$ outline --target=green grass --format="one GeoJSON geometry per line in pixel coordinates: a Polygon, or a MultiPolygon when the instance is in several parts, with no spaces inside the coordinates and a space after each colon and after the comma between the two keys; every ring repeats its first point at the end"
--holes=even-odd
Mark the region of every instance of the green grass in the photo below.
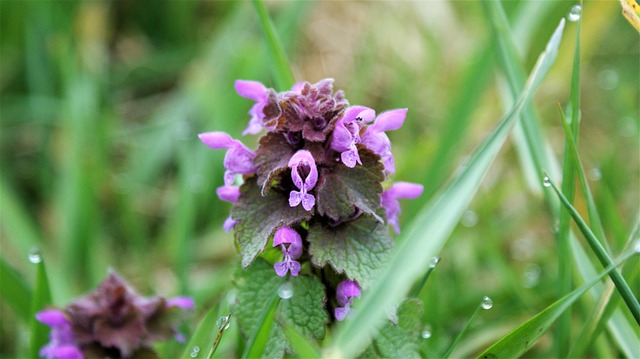
{"type": "MultiPolygon", "coordinates": [[[[231,236],[221,229],[230,207],[217,199],[214,189],[222,184],[222,152],[209,150],[196,139],[199,132],[219,130],[238,138],[249,118],[251,102],[234,94],[234,79],[256,80],[281,90],[298,81],[333,77],[351,102],[382,110],[404,107],[410,108],[404,127],[390,134],[396,161],[396,180],[419,182],[426,187],[421,199],[402,202],[401,231],[394,260],[375,285],[356,303],[354,317],[334,329],[322,343],[310,343],[295,333],[286,333],[295,349],[313,356],[332,349],[352,357],[364,344],[386,307],[410,292],[425,301],[423,321],[432,336],[422,341],[422,354],[437,358],[451,348],[453,357],[478,355],[494,344],[511,340],[529,319],[545,317],[545,331],[523,355],[527,357],[612,356],[638,357],[639,333],[634,315],[640,286],[637,255],[615,270],[616,285],[602,280],[588,290],[583,286],[637,244],[640,201],[640,137],[637,34],[622,16],[617,2],[585,1],[581,22],[567,22],[557,54],[546,75],[532,71],[558,23],[575,3],[529,1],[439,2],[335,2],[221,2],[169,1],[166,6],[149,7],[143,2],[30,2],[0,1],[0,265],[0,358],[28,356],[43,339],[41,332],[31,329],[33,311],[47,302],[46,287],[50,287],[52,304],[60,306],[91,290],[114,267],[143,294],[194,295],[198,308],[184,327],[191,344],[160,347],[165,357],[188,356],[197,344],[206,356],[218,331],[211,319],[228,314],[233,285],[232,275],[240,259],[231,236]],[[493,298],[494,308],[476,313],[471,324],[464,326],[484,295],[493,298]],[[562,205],[554,190],[543,187],[544,170],[568,200],[562,205]],[[30,264],[27,257],[32,247],[39,247],[47,266],[30,264]],[[525,95],[532,101],[518,101],[529,76],[537,80],[525,95]],[[432,256],[443,258],[422,283],[432,256]],[[577,290],[585,295],[571,296],[571,310],[564,296],[577,290]],[[601,243],[595,253],[584,238],[601,243]],[[576,227],[570,217],[584,219],[576,227]]],[[[259,332],[251,342],[242,342],[233,318],[213,357],[247,357],[261,350],[259,332]]],[[[256,136],[249,136],[244,142],[255,148],[256,136]]]]}

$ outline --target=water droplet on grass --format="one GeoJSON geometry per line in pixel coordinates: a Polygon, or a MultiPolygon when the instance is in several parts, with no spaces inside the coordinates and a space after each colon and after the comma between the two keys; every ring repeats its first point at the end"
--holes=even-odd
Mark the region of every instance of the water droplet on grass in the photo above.
{"type": "Polygon", "coordinates": [[[601,170],[600,169],[596,167],[597,168],[592,168],[589,172],[589,178],[593,181],[597,181],[601,180],[602,176],[601,170]]]}
{"type": "Polygon", "coordinates": [[[293,287],[291,283],[290,282],[286,282],[280,287],[278,291],[278,295],[283,299],[288,299],[292,297],[294,293],[293,287]]]}
{"type": "Polygon", "coordinates": [[[640,253],[640,240],[636,241],[636,242],[634,246],[634,250],[636,253],[640,253]]]}
{"type": "Polygon", "coordinates": [[[200,351],[200,348],[197,346],[195,346],[192,350],[190,354],[190,357],[195,358],[197,357],[200,351]]]}
{"type": "Polygon", "coordinates": [[[216,322],[216,325],[220,331],[225,330],[230,326],[230,320],[229,316],[223,316],[219,318],[218,318],[216,322]]]}
{"type": "Polygon", "coordinates": [[[431,330],[432,330],[430,325],[426,325],[423,329],[421,333],[421,337],[424,339],[428,339],[431,338],[432,335],[431,330]]]}
{"type": "Polygon", "coordinates": [[[574,5],[571,9],[568,15],[568,20],[572,22],[576,22],[576,21],[580,20],[582,11],[582,7],[579,5],[574,5]]]}
{"type": "Polygon", "coordinates": [[[492,308],[493,306],[493,302],[491,298],[487,296],[484,296],[481,303],[481,307],[486,310],[488,310],[492,308]]]}
{"type": "Polygon", "coordinates": [[[42,256],[41,251],[39,247],[33,247],[29,252],[28,258],[29,262],[36,264],[42,262],[42,256]]]}
{"type": "Polygon", "coordinates": [[[429,268],[433,269],[434,268],[437,266],[441,259],[440,257],[433,257],[430,262],[429,264],[429,268]]]}
{"type": "Polygon", "coordinates": [[[478,218],[477,213],[471,210],[467,210],[463,215],[461,221],[462,225],[466,227],[474,227],[478,222],[478,218]]]}
{"type": "Polygon", "coordinates": [[[546,175],[543,179],[543,183],[544,187],[550,187],[551,185],[551,181],[549,177],[547,176],[546,175]]]}

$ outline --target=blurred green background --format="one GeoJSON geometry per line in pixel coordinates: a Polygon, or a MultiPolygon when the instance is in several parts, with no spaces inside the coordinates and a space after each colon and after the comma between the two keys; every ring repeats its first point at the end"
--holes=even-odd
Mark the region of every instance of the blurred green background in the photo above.
{"type": "MultiPolygon", "coordinates": [[[[32,248],[39,248],[47,264],[54,304],[61,306],[95,287],[111,266],[144,294],[195,295],[199,310],[192,318],[195,325],[202,311],[221,301],[232,284],[231,274],[239,261],[231,236],[220,228],[231,206],[217,199],[214,189],[222,184],[224,151],[209,151],[196,137],[199,132],[220,130],[239,138],[248,121],[251,102],[236,95],[232,85],[235,79],[257,80],[274,87],[262,34],[252,4],[239,1],[0,1],[0,230],[3,267],[18,277],[29,292],[35,270],[27,258],[32,248]]],[[[299,82],[332,77],[351,103],[383,110],[408,106],[408,117],[402,129],[390,134],[397,166],[396,180],[423,183],[426,192],[419,200],[404,202],[401,223],[406,223],[436,193],[498,120],[507,106],[500,99],[505,86],[493,49],[490,28],[480,3],[466,1],[338,2],[276,1],[267,4],[299,82]]],[[[462,349],[478,350],[554,301],[556,297],[557,260],[552,219],[536,185],[540,180],[523,171],[514,146],[507,144],[441,255],[442,261],[421,295],[426,302],[424,322],[433,326],[430,347],[445,348],[484,295],[494,298],[494,310],[482,314],[462,349]]],[[[618,1],[586,1],[582,13],[582,111],[580,150],[613,252],[618,254],[638,216],[640,171],[639,110],[640,50],[638,33],[622,17],[618,1]]],[[[569,1],[504,1],[525,68],[528,72],[561,17],[576,3],[569,1]]],[[[544,135],[556,157],[562,159],[564,139],[558,108],[568,102],[576,25],[568,22],[558,60],[534,100],[544,135]]],[[[14,357],[23,353],[29,328],[8,300],[1,301],[0,357],[14,357]]],[[[587,300],[573,314],[579,319],[589,315],[587,300]]],[[[552,345],[550,336],[537,343],[540,352],[552,345]]],[[[257,135],[242,140],[255,149],[257,135]]],[[[617,354],[596,346],[596,354],[617,354]]],[[[579,196],[576,205],[580,211],[585,205],[579,196]]]]}

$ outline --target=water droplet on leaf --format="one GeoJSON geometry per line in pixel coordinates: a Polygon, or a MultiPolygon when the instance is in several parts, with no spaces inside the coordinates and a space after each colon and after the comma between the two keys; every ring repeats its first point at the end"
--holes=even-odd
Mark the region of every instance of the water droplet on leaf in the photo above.
{"type": "Polygon", "coordinates": [[[582,11],[582,7],[579,5],[574,5],[571,9],[568,15],[568,20],[572,22],[576,22],[576,21],[580,20],[582,11]]]}
{"type": "Polygon", "coordinates": [[[492,308],[493,306],[493,302],[491,298],[487,296],[484,296],[482,301],[481,303],[481,307],[486,310],[488,310],[492,308]]]}
{"type": "Polygon", "coordinates": [[[437,266],[441,259],[440,257],[434,257],[430,260],[429,267],[429,268],[433,269],[434,268],[437,266]]]}
{"type": "Polygon", "coordinates": [[[225,330],[230,326],[230,320],[229,316],[223,316],[219,318],[218,318],[216,322],[216,325],[220,331],[225,330]]]}
{"type": "Polygon", "coordinates": [[[290,282],[286,282],[280,287],[278,291],[278,295],[283,299],[288,299],[292,297],[294,293],[293,287],[291,283],[290,282]]]}
{"type": "Polygon", "coordinates": [[[546,175],[543,179],[543,183],[544,187],[550,187],[551,185],[551,181],[549,177],[547,176],[546,175]]]}
{"type": "Polygon", "coordinates": [[[195,346],[192,350],[190,354],[190,357],[195,358],[197,357],[200,351],[200,348],[197,346],[195,346]]]}
{"type": "Polygon", "coordinates": [[[33,247],[29,252],[28,258],[29,262],[36,264],[42,262],[42,256],[41,251],[39,247],[33,247]]]}

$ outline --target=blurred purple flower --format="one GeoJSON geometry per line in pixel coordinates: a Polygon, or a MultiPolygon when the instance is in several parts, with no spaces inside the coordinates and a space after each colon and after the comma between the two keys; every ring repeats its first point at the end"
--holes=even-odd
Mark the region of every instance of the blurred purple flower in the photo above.
{"type": "Polygon", "coordinates": [[[290,271],[292,276],[297,276],[300,270],[300,263],[294,260],[300,257],[302,253],[302,242],[300,234],[296,231],[288,227],[281,227],[275,232],[273,246],[275,247],[279,245],[281,248],[284,258],[283,262],[278,262],[274,264],[274,268],[278,276],[283,277],[286,275],[287,271],[290,271]]]}
{"type": "Polygon", "coordinates": [[[340,307],[335,308],[334,313],[335,317],[338,321],[342,321],[348,316],[351,311],[351,305],[353,301],[353,298],[357,297],[360,298],[361,292],[359,285],[354,281],[346,279],[346,280],[341,281],[336,290],[336,298],[338,303],[340,307]]]}
{"type": "Polygon", "coordinates": [[[315,197],[307,192],[311,190],[315,187],[318,177],[318,173],[315,161],[311,153],[305,150],[299,150],[290,158],[288,165],[291,169],[291,176],[294,184],[300,191],[291,190],[290,194],[289,203],[291,207],[294,207],[301,203],[305,210],[310,211],[315,204],[315,197]]]}
{"type": "Polygon", "coordinates": [[[381,196],[381,204],[385,209],[388,223],[392,225],[396,233],[400,233],[400,230],[398,221],[398,217],[401,212],[400,204],[399,204],[398,199],[414,199],[420,196],[424,190],[422,185],[404,182],[397,182],[388,189],[383,192],[381,196]]]}
{"type": "Polygon", "coordinates": [[[65,315],[63,311],[55,309],[46,309],[36,314],[36,319],[51,328],[50,337],[50,341],[40,350],[39,355],[47,359],[82,359],[83,355],[78,347],[72,331],[71,324],[65,315]]]}
{"type": "Polygon", "coordinates": [[[356,144],[361,142],[360,133],[363,122],[371,122],[375,117],[375,111],[369,108],[362,106],[352,106],[347,109],[342,117],[337,122],[332,135],[331,142],[331,148],[336,151],[341,153],[341,160],[346,166],[351,168],[355,167],[356,163],[361,163],[356,144]]]}
{"type": "Polygon", "coordinates": [[[377,154],[381,157],[386,171],[389,175],[395,173],[394,159],[391,152],[391,143],[385,132],[388,131],[396,130],[401,127],[406,117],[407,109],[397,109],[384,112],[377,116],[373,124],[369,126],[367,126],[362,136],[361,141],[365,146],[377,154]]]}

